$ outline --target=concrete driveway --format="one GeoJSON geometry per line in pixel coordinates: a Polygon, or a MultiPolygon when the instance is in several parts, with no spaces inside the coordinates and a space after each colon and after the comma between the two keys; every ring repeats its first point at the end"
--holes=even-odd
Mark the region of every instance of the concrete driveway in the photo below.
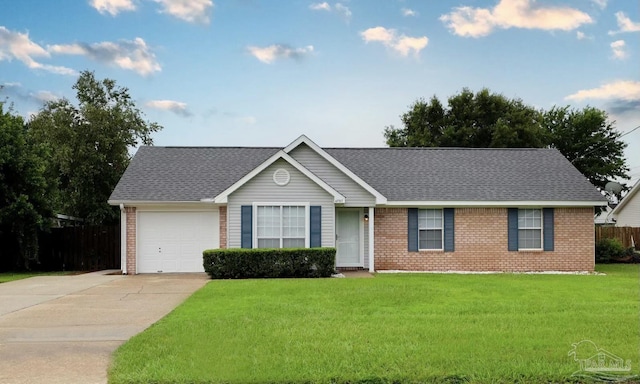
{"type": "Polygon", "coordinates": [[[112,352],[120,345],[134,335],[142,331],[167,314],[207,282],[207,275],[200,274],[138,275],[134,276],[108,275],[102,272],[71,276],[42,276],[0,284],[0,383],[107,383],[106,374],[112,352]]]}

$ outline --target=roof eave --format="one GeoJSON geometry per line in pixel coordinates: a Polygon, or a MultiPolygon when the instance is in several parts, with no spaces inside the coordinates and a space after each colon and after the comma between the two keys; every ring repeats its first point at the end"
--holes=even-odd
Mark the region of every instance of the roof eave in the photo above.
{"type": "Polygon", "coordinates": [[[439,201],[403,200],[401,201],[388,201],[382,205],[393,207],[418,207],[422,206],[437,207],[451,207],[455,208],[474,207],[584,207],[607,206],[607,201],[593,201],[589,200],[579,201],[565,201],[561,200],[553,201],[537,201],[533,200],[505,201],[447,201],[443,200],[439,201]]]}
{"type": "Polygon", "coordinates": [[[205,198],[197,201],[192,200],[186,201],[160,200],[125,200],[111,199],[107,201],[108,204],[114,206],[118,206],[123,203],[126,206],[152,205],[176,205],[180,204],[182,205],[186,204],[195,205],[210,205],[214,204],[213,200],[205,198]]]}

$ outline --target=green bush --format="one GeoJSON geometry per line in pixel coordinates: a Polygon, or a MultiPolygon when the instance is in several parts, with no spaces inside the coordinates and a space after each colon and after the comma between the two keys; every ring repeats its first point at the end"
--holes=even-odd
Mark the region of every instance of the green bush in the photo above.
{"type": "Polygon", "coordinates": [[[204,250],[203,255],[204,270],[214,279],[270,278],[290,278],[329,277],[334,272],[336,249],[331,248],[269,249],[222,249],[204,250]]]}
{"type": "Polygon", "coordinates": [[[598,263],[605,263],[614,262],[618,259],[623,258],[626,254],[626,250],[622,243],[618,239],[612,238],[603,238],[596,243],[595,252],[595,261],[598,263]]]}

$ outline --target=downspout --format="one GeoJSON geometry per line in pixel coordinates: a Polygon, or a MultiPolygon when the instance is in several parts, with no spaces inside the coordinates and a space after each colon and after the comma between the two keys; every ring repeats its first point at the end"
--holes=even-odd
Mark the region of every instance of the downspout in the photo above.
{"type": "Polygon", "coordinates": [[[375,207],[368,207],[369,220],[369,224],[368,228],[369,232],[369,272],[375,272],[375,261],[374,257],[375,251],[374,246],[375,242],[374,235],[375,219],[374,215],[375,207]]]}
{"type": "Polygon", "coordinates": [[[126,212],[123,204],[122,203],[119,205],[121,214],[120,220],[121,232],[120,237],[121,235],[121,266],[122,274],[125,275],[127,274],[127,267],[126,263],[127,257],[127,246],[126,242],[127,238],[126,234],[127,232],[127,221],[126,212]]]}

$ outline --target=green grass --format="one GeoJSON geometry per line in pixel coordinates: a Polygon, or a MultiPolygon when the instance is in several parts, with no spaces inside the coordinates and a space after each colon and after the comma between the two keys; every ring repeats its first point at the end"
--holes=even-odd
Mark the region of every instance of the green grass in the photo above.
{"type": "Polygon", "coordinates": [[[23,279],[32,277],[37,276],[53,276],[66,275],[71,273],[69,272],[63,272],[59,271],[55,272],[35,272],[0,272],[0,283],[3,283],[23,279]]]}
{"type": "Polygon", "coordinates": [[[114,355],[109,374],[109,383],[219,383],[448,382],[511,383],[580,381],[571,375],[580,367],[568,354],[574,343],[587,339],[606,350],[632,362],[632,374],[638,374],[639,357],[640,270],[638,265],[605,265],[597,268],[608,275],[524,275],[518,274],[470,275],[414,274],[393,275],[381,274],[372,279],[232,280],[210,282],[166,317],[119,348],[114,355]]]}

